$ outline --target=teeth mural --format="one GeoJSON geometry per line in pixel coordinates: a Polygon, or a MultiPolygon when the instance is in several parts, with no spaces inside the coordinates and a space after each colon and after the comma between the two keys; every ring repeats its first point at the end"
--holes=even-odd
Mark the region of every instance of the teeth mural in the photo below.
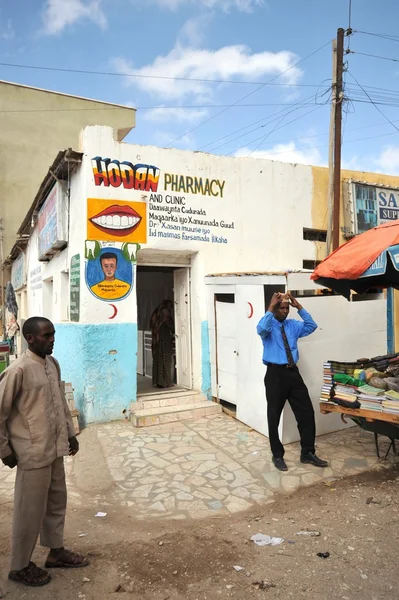
{"type": "Polygon", "coordinates": [[[139,223],[141,221],[141,217],[122,217],[118,215],[103,217],[95,217],[91,219],[92,223],[97,225],[104,226],[107,228],[115,230],[115,229],[122,230],[122,231],[132,227],[139,223]]]}
{"type": "Polygon", "coordinates": [[[90,259],[94,259],[95,257],[96,243],[95,241],[86,241],[85,244],[85,254],[86,258],[90,259]]]}
{"type": "Polygon", "coordinates": [[[114,205],[107,208],[98,214],[89,219],[94,226],[103,232],[108,233],[114,236],[123,237],[131,234],[139,225],[143,218],[133,209],[129,206],[118,205],[114,205]]]}

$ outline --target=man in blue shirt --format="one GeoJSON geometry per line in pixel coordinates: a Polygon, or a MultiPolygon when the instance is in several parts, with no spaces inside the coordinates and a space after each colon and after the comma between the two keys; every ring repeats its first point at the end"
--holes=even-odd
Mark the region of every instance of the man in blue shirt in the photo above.
{"type": "Polygon", "coordinates": [[[309,335],[316,330],[317,326],[308,312],[289,294],[275,293],[272,298],[268,310],[257,326],[257,332],[263,340],[263,362],[267,367],[265,378],[266,395],[268,407],[267,412],[270,445],[273,456],[273,462],[277,469],[284,471],[289,470],[284,460],[284,448],[279,437],[278,430],[280,419],[286,400],[288,400],[296,419],[300,435],[301,447],[301,462],[320,467],[327,467],[328,463],[315,455],[315,420],[313,406],[306,386],[296,365],[299,358],[297,345],[298,339],[309,335]],[[287,319],[290,309],[290,305],[297,309],[302,321],[287,319]]]}

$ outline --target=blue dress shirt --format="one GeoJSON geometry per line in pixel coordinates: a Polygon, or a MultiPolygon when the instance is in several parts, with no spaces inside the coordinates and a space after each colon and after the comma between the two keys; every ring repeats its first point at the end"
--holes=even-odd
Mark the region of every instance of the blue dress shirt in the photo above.
{"type": "Polygon", "coordinates": [[[317,329],[317,325],[307,311],[302,308],[298,313],[303,320],[287,319],[282,322],[277,320],[272,312],[267,311],[263,318],[259,322],[257,326],[257,333],[262,338],[263,346],[263,363],[267,365],[268,363],[279,364],[287,364],[288,360],[282,336],[281,327],[283,324],[295,364],[299,359],[299,355],[297,346],[297,342],[299,338],[308,336],[317,329]]]}

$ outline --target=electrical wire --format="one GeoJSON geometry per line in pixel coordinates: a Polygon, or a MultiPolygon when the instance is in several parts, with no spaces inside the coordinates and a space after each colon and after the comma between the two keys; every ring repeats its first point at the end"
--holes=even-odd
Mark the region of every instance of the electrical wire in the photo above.
{"type": "MultiPolygon", "coordinates": [[[[272,144],[275,145],[289,142],[294,141],[298,141],[313,138],[328,136],[330,134],[327,132],[324,133],[314,134],[293,138],[292,137],[278,140],[273,140],[272,144]]],[[[388,125],[385,123],[374,123],[376,124],[369,125],[353,128],[346,128],[346,133],[353,131],[362,131],[366,129],[377,127],[381,127],[381,126],[385,127],[388,125]]],[[[392,133],[388,133],[386,134],[381,134],[381,136],[392,135],[392,133]]],[[[393,122],[399,123],[399,119],[393,122]]],[[[376,137],[381,137],[379,136],[373,136],[376,137]]]]}
{"type": "MultiPolygon", "coordinates": [[[[296,118],[273,130],[275,131],[284,127],[312,113],[321,108],[322,108],[322,105],[317,106],[307,113],[296,118]]],[[[243,148],[260,140],[263,140],[265,136],[263,135],[261,136],[256,138],[248,142],[247,142],[245,146],[241,146],[233,150],[227,154],[227,156],[232,154],[238,151],[243,148]]]]}
{"type": "MultiPolygon", "coordinates": [[[[182,81],[206,83],[215,83],[220,84],[224,83],[233,84],[259,85],[260,81],[235,80],[200,78],[163,76],[161,75],[151,75],[135,73],[130,73],[107,71],[99,71],[54,67],[0,62],[0,66],[6,67],[56,72],[67,73],[90,75],[108,76],[115,77],[126,77],[144,79],[154,79],[178,81],[182,81]]],[[[261,85],[267,85],[291,87],[319,87],[315,84],[297,84],[279,83],[265,82],[261,85]]]]}
{"type": "MultiPolygon", "coordinates": [[[[202,150],[207,147],[212,146],[216,143],[232,136],[254,125],[258,125],[249,131],[243,134],[236,137],[231,140],[218,145],[216,148],[220,147],[235,140],[248,134],[258,129],[262,128],[278,119],[281,114],[288,109],[282,109],[263,118],[253,122],[232,132],[196,149],[198,150],[202,150]],[[260,126],[259,123],[264,123],[260,126]],[[264,121],[268,121],[265,124],[264,121]],[[271,117],[276,117],[274,119],[271,117]]],[[[306,99],[296,104],[300,108],[307,106],[309,101],[315,97],[311,96],[306,99]]],[[[215,148],[213,148],[209,151],[213,151],[215,148]]]]}
{"type": "Polygon", "coordinates": [[[346,32],[346,34],[348,41],[347,52],[351,51],[350,50],[350,45],[351,37],[353,33],[351,26],[352,14],[352,0],[349,0],[348,15],[348,28],[346,32]]]}
{"type": "Polygon", "coordinates": [[[352,73],[348,71],[348,74],[352,77],[355,82],[363,91],[369,99],[376,109],[384,118],[387,122],[399,132],[399,128],[395,125],[393,121],[388,118],[381,110],[378,106],[371,98],[367,92],[358,82],[357,80],[352,73]]]}
{"type": "Polygon", "coordinates": [[[350,50],[349,49],[348,54],[354,54],[378,59],[383,60],[394,62],[399,62],[399,59],[377,55],[361,52],[350,50]]]}
{"type": "Polygon", "coordinates": [[[399,42],[399,36],[388,34],[382,34],[358,30],[354,30],[353,34],[354,33],[356,33],[375,37],[391,41],[399,42]]]}
{"type": "Polygon", "coordinates": [[[228,107],[219,112],[207,119],[203,121],[199,124],[173,140],[167,145],[169,147],[173,144],[181,139],[227,111],[260,90],[269,85],[277,79],[302,63],[323,49],[331,43],[331,40],[330,40],[318,48],[302,59],[293,64],[289,68],[282,72],[277,75],[267,82],[263,83],[254,90],[239,99],[228,107]]]}
{"type": "MultiPolygon", "coordinates": [[[[361,141],[371,140],[394,135],[397,135],[398,132],[390,132],[392,133],[381,134],[381,135],[359,138],[354,139],[346,141],[345,145],[361,141]]],[[[295,148],[295,151],[306,151],[324,148],[330,147],[328,143],[323,145],[308,147],[307,146],[303,147],[295,148]]],[[[281,154],[285,154],[287,151],[283,149],[282,151],[267,153],[268,156],[276,156],[281,154]]]]}
{"type": "MultiPolygon", "coordinates": [[[[290,113],[286,113],[288,114],[282,116],[279,120],[277,124],[271,129],[253,149],[249,152],[248,157],[252,155],[266,140],[274,132],[280,128],[279,126],[290,113]]],[[[307,114],[301,115],[301,119],[305,115],[310,113],[305,113],[307,114]]],[[[286,126],[288,123],[284,125],[286,126]]],[[[313,109],[312,111],[309,112],[313,112],[313,109]]]]}
{"type": "MultiPolygon", "coordinates": [[[[165,110],[169,109],[174,110],[180,109],[184,110],[205,109],[229,107],[232,106],[229,104],[211,104],[207,105],[190,105],[168,106],[159,105],[151,106],[142,106],[132,107],[120,105],[108,108],[92,108],[50,109],[46,108],[40,109],[28,109],[6,110],[0,110],[0,114],[5,113],[19,113],[52,112],[70,112],[101,111],[118,110],[122,108],[138,110],[156,110],[160,109],[165,110]]],[[[297,106],[298,103],[261,103],[259,104],[239,104],[236,108],[260,107],[275,106],[282,106],[286,107],[297,106]]]]}

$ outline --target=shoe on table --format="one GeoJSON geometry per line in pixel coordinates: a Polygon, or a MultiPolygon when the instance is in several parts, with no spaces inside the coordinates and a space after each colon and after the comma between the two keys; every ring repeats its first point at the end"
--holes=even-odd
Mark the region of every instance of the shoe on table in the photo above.
{"type": "Polygon", "coordinates": [[[284,457],[274,457],[273,455],[272,461],[276,468],[281,471],[288,471],[288,468],[283,458],[284,457]]]}
{"type": "Polygon", "coordinates": [[[323,468],[328,467],[328,462],[324,460],[321,459],[311,452],[301,455],[301,463],[310,464],[314,466],[320,467],[323,468]]]}

